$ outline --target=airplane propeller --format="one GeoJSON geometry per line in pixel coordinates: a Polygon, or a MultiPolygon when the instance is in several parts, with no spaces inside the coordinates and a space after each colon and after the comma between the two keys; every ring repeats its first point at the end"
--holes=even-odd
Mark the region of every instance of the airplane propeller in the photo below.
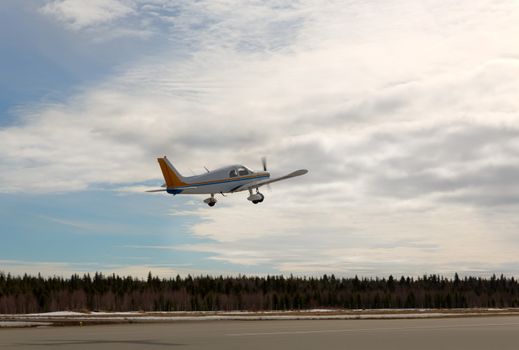
{"type": "Polygon", "coordinates": [[[267,162],[266,157],[262,157],[261,159],[263,167],[263,170],[266,171],[267,171],[267,162]]]}
{"type": "MultiPolygon", "coordinates": [[[[267,160],[265,156],[261,158],[261,160],[264,172],[265,171],[267,171],[267,160]]],[[[267,184],[267,188],[270,192],[271,189],[270,184],[267,184]]]]}

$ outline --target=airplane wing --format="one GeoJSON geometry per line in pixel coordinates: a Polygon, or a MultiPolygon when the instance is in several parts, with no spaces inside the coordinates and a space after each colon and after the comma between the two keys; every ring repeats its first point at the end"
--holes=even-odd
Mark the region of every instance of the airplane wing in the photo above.
{"type": "Polygon", "coordinates": [[[264,180],[255,181],[247,183],[232,190],[231,192],[237,192],[256,188],[275,182],[295,177],[303,175],[309,172],[305,169],[301,169],[281,177],[264,180]]]}

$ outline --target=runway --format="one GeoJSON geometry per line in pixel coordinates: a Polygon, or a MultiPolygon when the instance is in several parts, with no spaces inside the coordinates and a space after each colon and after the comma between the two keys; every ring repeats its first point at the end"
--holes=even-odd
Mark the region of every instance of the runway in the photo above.
{"type": "Polygon", "coordinates": [[[457,350],[466,349],[474,350],[503,349],[515,350],[519,348],[519,316],[509,316],[507,317],[488,317],[424,319],[374,320],[323,320],[271,321],[214,321],[130,324],[65,327],[54,327],[19,329],[0,329],[0,349],[157,349],[168,348],[191,349],[383,349],[457,350]]]}

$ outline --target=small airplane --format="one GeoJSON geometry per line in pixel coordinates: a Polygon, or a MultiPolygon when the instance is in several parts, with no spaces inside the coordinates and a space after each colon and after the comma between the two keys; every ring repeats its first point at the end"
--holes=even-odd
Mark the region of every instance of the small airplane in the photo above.
{"type": "Polygon", "coordinates": [[[227,166],[211,171],[206,168],[207,173],[193,176],[185,177],[181,175],[165,156],[157,159],[166,183],[162,185],[162,189],[149,190],[146,192],[160,192],[164,191],[172,195],[183,194],[209,194],[211,196],[203,201],[212,208],[216,203],[215,194],[232,193],[249,190],[249,195],[248,200],[255,204],[261,203],[265,199],[264,195],[259,192],[259,187],[275,182],[306,174],[309,170],[301,169],[293,172],[284,176],[270,179],[270,173],[267,171],[266,158],[262,158],[263,171],[253,171],[242,165],[233,165],[227,166]]]}

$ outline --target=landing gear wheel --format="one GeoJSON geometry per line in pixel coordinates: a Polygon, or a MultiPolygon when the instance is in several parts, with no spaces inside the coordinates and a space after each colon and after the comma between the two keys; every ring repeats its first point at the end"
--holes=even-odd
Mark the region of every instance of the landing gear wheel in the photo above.
{"type": "Polygon", "coordinates": [[[204,202],[205,203],[209,205],[211,207],[213,207],[217,202],[216,198],[214,198],[214,194],[211,194],[211,197],[205,199],[204,202]]]}
{"type": "Polygon", "coordinates": [[[263,202],[264,198],[264,195],[262,194],[256,189],[257,193],[253,193],[252,189],[249,189],[249,196],[250,197],[246,198],[254,204],[257,204],[263,202]]]}

